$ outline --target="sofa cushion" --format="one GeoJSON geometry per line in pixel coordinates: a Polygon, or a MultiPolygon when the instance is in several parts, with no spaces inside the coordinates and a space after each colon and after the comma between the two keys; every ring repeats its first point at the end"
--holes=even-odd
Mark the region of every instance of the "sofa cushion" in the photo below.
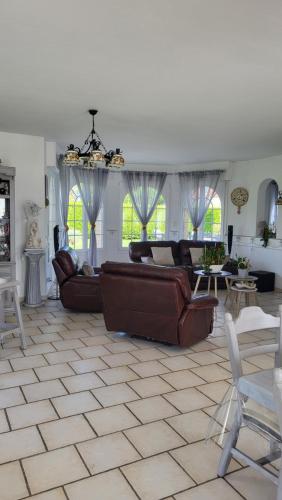
{"type": "Polygon", "coordinates": [[[156,265],[154,260],[153,257],[149,256],[141,256],[141,259],[142,263],[150,265],[156,265]]]}
{"type": "Polygon", "coordinates": [[[153,256],[154,263],[158,265],[170,266],[174,266],[175,265],[174,260],[172,255],[172,251],[170,247],[151,247],[151,249],[153,256]]]}
{"type": "Polygon", "coordinates": [[[141,257],[145,257],[148,256],[153,257],[151,247],[167,247],[171,248],[171,250],[175,266],[181,264],[179,256],[179,246],[177,242],[170,240],[168,241],[153,241],[131,242],[129,245],[129,256],[132,262],[141,262],[141,257]]]}
{"type": "Polygon", "coordinates": [[[94,269],[90,264],[89,266],[88,262],[84,262],[82,266],[82,273],[87,276],[93,276],[94,274],[94,269]]]}
{"type": "Polygon", "coordinates": [[[203,254],[203,248],[199,247],[197,248],[190,248],[191,259],[193,267],[194,266],[200,264],[200,260],[203,254]]]}

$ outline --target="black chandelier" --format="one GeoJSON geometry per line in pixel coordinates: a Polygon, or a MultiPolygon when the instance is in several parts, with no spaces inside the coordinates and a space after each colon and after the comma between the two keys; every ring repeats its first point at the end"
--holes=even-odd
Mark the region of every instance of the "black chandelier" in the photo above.
{"type": "Polygon", "coordinates": [[[89,113],[92,117],[92,128],[82,147],[83,148],[76,147],[72,144],[69,145],[64,156],[64,164],[70,166],[81,166],[92,169],[104,163],[106,167],[122,167],[124,164],[124,158],[119,148],[107,151],[100,137],[95,129],[94,118],[98,111],[90,108],[89,113]]]}

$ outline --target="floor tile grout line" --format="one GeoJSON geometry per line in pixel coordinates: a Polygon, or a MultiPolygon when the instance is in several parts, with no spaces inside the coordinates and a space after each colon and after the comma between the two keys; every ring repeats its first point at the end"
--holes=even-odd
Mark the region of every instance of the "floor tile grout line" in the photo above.
{"type": "MultiPolygon", "coordinates": [[[[228,358],[224,359],[223,360],[223,361],[215,363],[213,364],[218,364],[216,365],[220,366],[219,363],[223,363],[228,360],[226,359],[228,358]]],[[[200,384],[199,386],[195,386],[196,390],[197,388],[200,393],[202,391],[199,389],[201,386],[200,384]]],[[[213,382],[211,382],[205,381],[206,385],[210,385],[208,384],[213,382]]],[[[141,380],[148,378],[149,377],[142,377],[141,380]]],[[[91,370],[95,373],[96,373],[96,370],[91,370]]],[[[216,346],[216,349],[220,348],[218,347],[220,346],[216,346]]],[[[161,360],[162,359],[158,360],[161,364],[161,360]]],[[[209,366],[207,365],[200,365],[203,366],[209,366]]],[[[211,400],[213,399],[209,397],[210,401],[211,400]]],[[[69,364],[70,362],[71,361],[66,362],[69,364]]],[[[122,365],[125,366],[130,366],[128,365],[122,365]]],[[[215,402],[215,406],[217,403],[218,402],[215,402]]],[[[144,399],[148,399],[146,398],[141,398],[144,399]]],[[[141,345],[140,348],[141,349],[142,349],[141,345]]],[[[204,351],[200,351],[198,352],[202,352],[204,351]]],[[[109,385],[113,385],[115,384],[111,384],[109,385]]],[[[168,358],[168,356],[165,357],[168,358]]],[[[34,370],[36,369],[34,368],[33,368],[34,370]]],[[[172,370],[173,372],[175,371],[173,370],[172,370]]],[[[162,378],[161,375],[160,378],[162,378]]],[[[230,382],[228,381],[227,381],[228,383],[230,382]]],[[[212,348],[211,351],[213,350],[212,348]]],[[[219,382],[221,381],[220,379],[219,382]]],[[[84,391],[79,391],[82,392],[84,391]]],[[[186,412],[189,413],[191,412],[186,412]]],[[[162,396],[161,394],[160,396],[162,396]]],[[[110,407],[112,407],[111,405],[110,407]]],[[[225,380],[226,382],[226,379],[225,380]]],[[[136,419],[136,416],[135,417],[136,419]]]]}
{"type": "Polygon", "coordinates": [[[20,467],[23,475],[27,490],[29,494],[29,496],[27,497],[23,497],[25,498],[29,498],[31,496],[31,492],[29,484],[27,478],[22,462],[22,459],[17,460],[19,461],[20,467]]]}
{"type": "Polygon", "coordinates": [[[137,497],[139,499],[137,500],[142,500],[142,499],[138,494],[136,490],[133,486],[129,481],[124,473],[122,469],[122,466],[121,466],[118,468],[121,474],[129,486],[133,491],[137,497]]]}

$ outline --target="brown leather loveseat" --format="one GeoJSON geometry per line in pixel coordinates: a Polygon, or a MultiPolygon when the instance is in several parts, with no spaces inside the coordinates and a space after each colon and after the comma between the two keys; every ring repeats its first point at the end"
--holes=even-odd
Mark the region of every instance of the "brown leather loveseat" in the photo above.
{"type": "Polygon", "coordinates": [[[80,275],[77,273],[77,269],[69,252],[63,250],[59,250],[52,262],[60,288],[60,298],[62,303],[65,308],[86,312],[102,312],[102,300],[100,288],[100,278],[98,275],[92,276],[80,275]]]}
{"type": "Polygon", "coordinates": [[[190,346],[207,337],[212,330],[214,308],[218,303],[217,299],[207,295],[194,298],[191,297],[191,291],[186,270],[182,269],[140,265],[140,264],[107,262],[102,265],[102,273],[100,278],[106,328],[110,331],[121,331],[132,335],[136,335],[183,346],[190,346]]]}
{"type": "MultiPolygon", "coordinates": [[[[155,241],[133,242],[129,243],[129,256],[131,261],[137,263],[142,263],[141,257],[152,257],[151,247],[170,247],[175,265],[177,268],[179,266],[185,269],[188,274],[190,284],[193,290],[194,289],[197,277],[193,271],[202,267],[198,265],[193,265],[191,255],[190,248],[197,248],[212,247],[223,244],[222,242],[195,240],[185,240],[183,239],[178,242],[174,241],[155,241]]],[[[223,271],[224,270],[232,272],[233,274],[237,274],[237,266],[234,267],[234,262],[231,261],[224,265],[223,271]]],[[[218,281],[219,288],[225,288],[225,280],[220,278],[218,281]]],[[[205,289],[207,284],[205,280],[201,280],[199,289],[205,289]]]]}

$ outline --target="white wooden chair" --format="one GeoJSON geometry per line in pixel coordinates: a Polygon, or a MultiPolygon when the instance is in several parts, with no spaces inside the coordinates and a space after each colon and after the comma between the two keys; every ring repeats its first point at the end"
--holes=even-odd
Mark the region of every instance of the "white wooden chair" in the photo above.
{"type": "MultiPolygon", "coordinates": [[[[238,393],[238,402],[232,428],[227,437],[222,453],[218,468],[218,476],[223,477],[226,473],[232,457],[241,460],[261,473],[267,478],[273,481],[278,487],[277,500],[282,500],[282,472],[277,476],[263,466],[276,459],[281,455],[282,431],[282,391],[278,408],[277,388],[274,384],[274,369],[264,370],[248,375],[243,375],[241,360],[260,354],[275,353],[275,367],[282,367],[282,305],[279,305],[279,317],[272,316],[263,312],[261,308],[256,306],[243,308],[240,312],[238,319],[234,322],[230,313],[225,314],[225,325],[234,385],[238,393]],[[236,447],[240,429],[244,424],[268,438],[270,443],[270,454],[256,461],[238,449],[236,447]],[[271,328],[279,328],[276,343],[258,346],[241,350],[239,348],[237,336],[244,332],[249,332],[271,328]],[[259,413],[248,408],[250,402],[258,405],[263,411],[259,413]],[[277,415],[277,426],[268,417],[268,413],[277,415]]],[[[282,386],[282,370],[281,372],[281,388],[282,386]]]]}

